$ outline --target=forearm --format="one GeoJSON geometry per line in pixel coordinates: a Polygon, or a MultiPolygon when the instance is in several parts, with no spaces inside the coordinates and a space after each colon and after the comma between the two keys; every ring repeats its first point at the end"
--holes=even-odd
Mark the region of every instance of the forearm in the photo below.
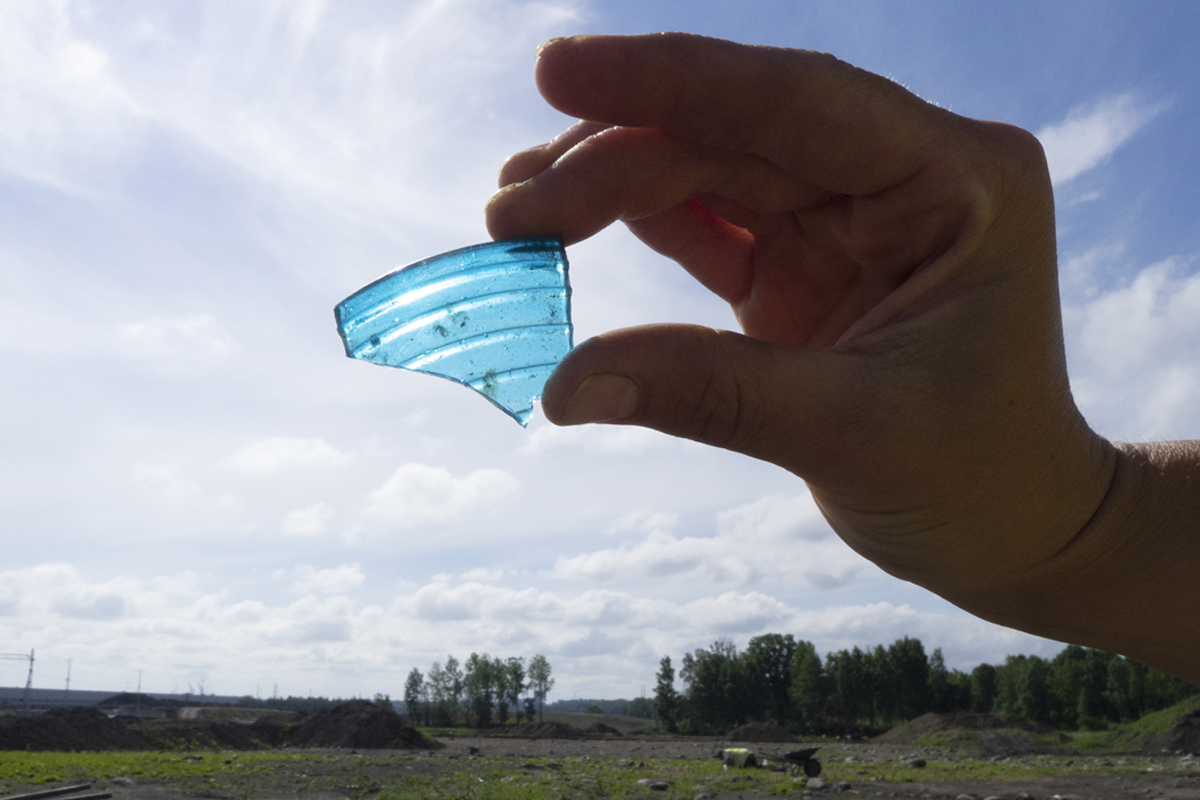
{"type": "Polygon", "coordinates": [[[1006,590],[963,604],[970,610],[996,622],[1055,639],[1074,642],[1124,654],[1189,680],[1200,683],[1200,482],[1200,441],[1139,444],[1115,443],[1116,464],[1109,489],[1091,521],[1054,557],[1006,590]]]}

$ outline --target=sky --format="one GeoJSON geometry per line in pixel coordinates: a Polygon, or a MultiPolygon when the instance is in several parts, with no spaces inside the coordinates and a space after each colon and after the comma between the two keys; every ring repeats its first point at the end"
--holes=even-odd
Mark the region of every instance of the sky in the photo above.
{"type": "MultiPolygon", "coordinates": [[[[988,624],[860,559],[830,532],[799,479],[769,464],[639,429],[556,429],[537,415],[525,430],[482,398],[448,381],[347,360],[333,325],[333,305],[380,274],[432,254],[487,240],[482,211],[507,155],[551,138],[572,121],[543,104],[532,85],[533,50],[548,36],[685,30],[747,42],[823,50],[882,74],[956,113],[1018,124],[1042,138],[1055,184],[1064,322],[1073,390],[1089,422],[1105,436],[1132,441],[1195,437],[1200,419],[1200,4],[1185,2],[679,2],[536,0],[106,2],[3,0],[0,20],[0,654],[36,652],[35,687],[88,688],[163,692],[400,697],[407,673],[454,655],[547,656],[557,683],[549,698],[616,698],[651,693],[660,657],[776,631],[811,641],[822,652],[916,636],[960,670],[1018,653],[1053,655],[1062,645],[988,624]]],[[[729,309],[618,226],[569,249],[576,339],[640,322],[689,322],[734,329],[729,309]]],[[[24,685],[27,663],[0,659],[0,686],[24,685]]]]}

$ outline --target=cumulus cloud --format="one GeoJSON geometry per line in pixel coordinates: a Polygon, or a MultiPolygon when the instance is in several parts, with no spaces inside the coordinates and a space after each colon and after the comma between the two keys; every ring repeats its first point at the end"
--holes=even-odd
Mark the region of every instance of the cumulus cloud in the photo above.
{"type": "Polygon", "coordinates": [[[1131,282],[1082,302],[1064,307],[1064,324],[1073,389],[1080,406],[1094,426],[1107,435],[1136,440],[1192,437],[1200,420],[1196,400],[1200,393],[1200,367],[1194,355],[1200,351],[1200,274],[1190,271],[1191,264],[1179,259],[1169,259],[1142,269],[1131,282]]]}
{"type": "Polygon", "coordinates": [[[372,493],[367,510],[369,516],[392,527],[409,528],[455,521],[491,504],[503,501],[517,494],[520,484],[512,474],[498,469],[479,469],[461,477],[455,477],[447,469],[414,463],[402,465],[381,488],[372,493]]]}
{"type": "Polygon", "coordinates": [[[198,483],[184,475],[178,465],[166,464],[138,464],[133,467],[131,476],[135,486],[149,492],[170,503],[178,505],[193,505],[201,502],[202,490],[198,483]]]}
{"type": "Polygon", "coordinates": [[[1043,146],[1049,164],[1052,181],[1056,186],[1067,182],[1107,161],[1115,151],[1166,108],[1168,104],[1163,102],[1153,103],[1132,93],[1126,93],[1102,99],[1092,105],[1075,107],[1063,121],[1043,128],[1036,134],[1043,146]]]}
{"type": "Polygon", "coordinates": [[[0,583],[21,603],[21,617],[0,615],[0,640],[36,645],[43,674],[52,674],[73,657],[76,677],[98,687],[119,689],[131,667],[144,668],[152,691],[207,675],[210,691],[245,695],[258,682],[279,681],[286,691],[350,694],[374,692],[414,666],[423,669],[449,652],[462,659],[472,651],[506,655],[547,654],[564,693],[583,685],[603,696],[628,696],[630,681],[651,681],[662,654],[678,655],[726,636],[742,647],[752,637],[767,632],[789,633],[815,643],[820,652],[889,642],[904,635],[921,637],[928,648],[942,646],[952,666],[999,661],[1012,652],[1056,653],[1058,645],[994,626],[955,610],[924,611],[885,602],[801,610],[764,591],[728,591],[686,602],[605,589],[561,593],[538,588],[442,578],[417,587],[401,587],[386,606],[363,605],[353,595],[366,581],[357,563],[326,569],[303,565],[276,572],[276,581],[304,597],[254,599],[206,590],[205,581],[191,574],[88,580],[71,566],[50,564],[0,573],[0,583]]]}
{"type": "Polygon", "coordinates": [[[98,154],[106,161],[128,136],[137,114],[137,105],[112,73],[110,59],[102,48],[78,35],[74,10],[69,2],[14,1],[0,4],[0,171],[76,193],[83,189],[76,179],[81,171],[88,172],[98,154]]]}
{"type": "Polygon", "coordinates": [[[230,459],[229,464],[237,472],[247,475],[268,474],[294,468],[339,466],[348,458],[336,448],[320,438],[272,437],[254,442],[239,449],[230,459]]]}
{"type": "Polygon", "coordinates": [[[292,581],[289,587],[290,591],[301,594],[314,593],[330,595],[344,593],[364,583],[365,576],[358,564],[345,564],[331,569],[317,569],[309,565],[298,565],[291,572],[292,581]]]}
{"type": "Polygon", "coordinates": [[[308,506],[291,511],[284,518],[281,524],[281,530],[286,536],[301,537],[316,537],[325,533],[334,515],[332,507],[322,501],[308,506]]]}
{"type": "Polygon", "coordinates": [[[237,341],[212,314],[192,314],[176,316],[155,316],[141,321],[126,323],[119,327],[117,338],[117,352],[130,359],[153,363],[159,370],[173,374],[192,374],[207,371],[228,358],[237,348],[237,341]]]}
{"type": "Polygon", "coordinates": [[[641,455],[651,450],[686,445],[681,441],[649,429],[632,426],[594,426],[560,427],[547,424],[534,429],[521,447],[521,453],[528,455],[539,455],[558,449],[573,449],[608,455],[641,455]]]}
{"type": "MultiPolygon", "coordinates": [[[[600,582],[643,579],[701,581],[718,585],[747,586],[769,577],[784,576],[822,590],[843,586],[867,568],[867,563],[835,537],[807,493],[791,496],[768,496],[717,515],[715,536],[681,536],[664,527],[650,527],[643,538],[623,545],[558,559],[552,572],[556,577],[573,580],[583,579],[600,582]]],[[[671,517],[652,518],[657,522],[671,522],[671,517]]]]}

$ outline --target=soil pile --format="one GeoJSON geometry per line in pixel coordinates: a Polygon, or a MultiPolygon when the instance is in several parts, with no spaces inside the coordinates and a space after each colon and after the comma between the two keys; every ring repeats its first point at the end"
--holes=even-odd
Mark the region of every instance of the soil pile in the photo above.
{"type": "Polygon", "coordinates": [[[1171,750],[1200,755],[1200,711],[1193,711],[1180,719],[1172,728],[1168,734],[1169,747],[1171,750]]]}
{"type": "Polygon", "coordinates": [[[355,701],[312,713],[293,725],[285,724],[276,719],[265,718],[252,722],[164,719],[141,719],[121,716],[110,718],[95,707],[53,709],[36,717],[0,716],[0,750],[75,751],[218,749],[253,750],[287,745],[298,746],[409,749],[435,749],[442,746],[409,726],[394,712],[366,701],[355,701]]]}
{"type": "Polygon", "coordinates": [[[287,738],[289,744],[304,747],[341,747],[383,749],[435,749],[442,746],[406,724],[400,715],[389,709],[366,700],[357,700],[311,713],[296,723],[287,738]]]}
{"type": "Polygon", "coordinates": [[[612,726],[602,723],[596,723],[581,731],[586,735],[623,736],[622,732],[612,726]]]}
{"type": "Polygon", "coordinates": [[[557,721],[545,721],[537,723],[532,722],[505,728],[501,731],[490,735],[532,739],[577,739],[583,737],[583,732],[576,728],[557,721]]]}
{"type": "Polygon", "coordinates": [[[989,714],[963,712],[946,714],[929,713],[897,727],[878,737],[875,741],[890,744],[912,744],[922,737],[934,734],[961,731],[980,731],[1004,729],[1015,729],[1032,733],[1045,734],[1053,731],[1050,727],[1038,724],[1023,718],[1013,717],[1001,717],[989,714]]]}
{"type": "Polygon", "coordinates": [[[755,722],[736,727],[726,736],[726,740],[732,742],[762,742],[795,743],[801,741],[798,737],[774,722],[755,722]]]}
{"type": "Polygon", "coordinates": [[[50,710],[37,717],[0,716],[0,750],[68,751],[81,750],[135,749],[143,744],[142,737],[130,732],[125,722],[111,719],[95,708],[62,708],[50,710]]]}
{"type": "Polygon", "coordinates": [[[186,722],[168,719],[144,720],[127,717],[109,717],[95,707],[74,707],[49,710],[36,717],[0,716],[0,750],[83,751],[195,749],[236,749],[247,750],[275,746],[281,743],[282,732],[279,727],[261,727],[227,723],[186,722]]]}

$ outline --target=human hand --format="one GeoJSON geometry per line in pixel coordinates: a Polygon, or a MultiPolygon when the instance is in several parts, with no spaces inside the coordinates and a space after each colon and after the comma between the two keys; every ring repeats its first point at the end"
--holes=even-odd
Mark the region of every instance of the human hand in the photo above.
{"type": "Polygon", "coordinates": [[[646,244],[676,261],[732,306],[745,335],[690,326],[660,325],[614,331],[584,342],[563,361],[544,389],[543,409],[558,424],[604,422],[641,425],[771,461],[803,478],[832,526],[849,545],[893,574],[926,586],[979,615],[1053,635],[1053,627],[1032,625],[1048,584],[1079,571],[1079,563],[1063,557],[1105,497],[1117,461],[1111,445],[1090,430],[1074,405],[1067,380],[1058,301],[1052,191],[1040,146],[1032,135],[1008,126],[965,119],[926,103],[893,83],[822,54],[741,45],[682,34],[553,40],[540,51],[536,71],[539,89],[551,105],[582,120],[553,142],[510,158],[486,216],[495,238],[559,234],[570,245],[621,219],[646,244]]]}

